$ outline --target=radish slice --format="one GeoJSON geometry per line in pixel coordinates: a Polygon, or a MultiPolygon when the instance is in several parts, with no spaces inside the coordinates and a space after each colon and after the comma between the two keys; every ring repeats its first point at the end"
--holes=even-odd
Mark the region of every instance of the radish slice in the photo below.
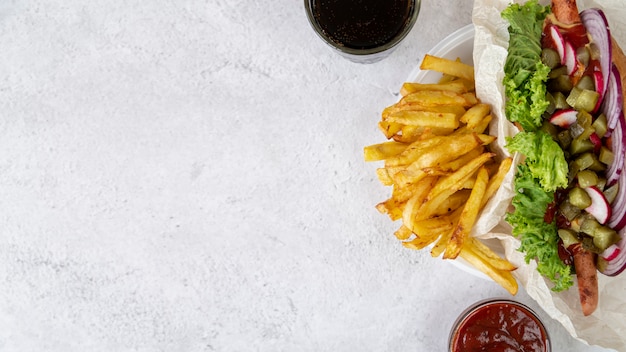
{"type": "Polygon", "coordinates": [[[566,41],[565,44],[564,60],[565,62],[564,63],[567,68],[568,74],[571,76],[577,70],[578,64],[577,58],[576,51],[574,47],[570,42],[566,41]]]}
{"type": "Polygon", "coordinates": [[[620,247],[618,247],[618,246],[614,244],[610,246],[601,254],[601,257],[605,260],[610,262],[611,261],[617,258],[621,251],[620,247]]]}
{"type": "Polygon", "coordinates": [[[605,259],[605,265],[598,267],[603,274],[609,276],[615,276],[621,273],[626,267],[626,250],[624,250],[626,247],[626,230],[622,228],[618,233],[621,238],[619,242],[615,245],[619,248],[619,251],[613,259],[609,261],[605,259]]]}
{"type": "Polygon", "coordinates": [[[600,64],[604,83],[602,91],[606,91],[607,87],[609,74],[611,70],[612,62],[611,63],[612,54],[611,35],[607,19],[602,10],[595,8],[591,8],[583,11],[580,14],[581,19],[587,31],[591,38],[592,43],[597,47],[600,53],[600,64]]]}
{"type": "Polygon", "coordinates": [[[605,225],[610,218],[612,214],[612,210],[607,200],[601,190],[594,186],[584,188],[584,189],[591,199],[591,205],[585,209],[588,213],[595,217],[598,222],[605,225]]]}
{"type": "Polygon", "coordinates": [[[567,129],[577,121],[577,111],[573,109],[565,109],[554,112],[549,121],[554,125],[558,126],[562,128],[567,129]]]}
{"type": "Polygon", "coordinates": [[[597,132],[593,132],[590,136],[589,138],[592,143],[594,147],[594,151],[596,154],[600,152],[602,145],[602,141],[600,137],[595,133],[597,132]]]}
{"type": "Polygon", "coordinates": [[[603,103],[601,107],[602,111],[607,118],[607,129],[612,132],[615,128],[622,115],[623,98],[620,74],[615,65],[612,65],[610,74],[608,80],[608,84],[603,103]]]}
{"type": "Polygon", "coordinates": [[[561,64],[565,64],[565,41],[559,30],[556,26],[552,25],[550,25],[550,35],[557,52],[561,61],[561,64]]]}

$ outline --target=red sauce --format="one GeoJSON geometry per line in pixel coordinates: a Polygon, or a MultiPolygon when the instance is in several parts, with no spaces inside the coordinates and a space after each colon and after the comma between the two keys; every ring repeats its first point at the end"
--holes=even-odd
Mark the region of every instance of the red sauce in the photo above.
{"type": "Polygon", "coordinates": [[[553,222],[558,208],[556,202],[553,202],[549,203],[545,214],[544,215],[544,222],[548,223],[549,224],[553,222]]]}
{"type": "Polygon", "coordinates": [[[570,266],[568,265],[573,265],[573,254],[570,250],[565,248],[563,242],[559,239],[557,247],[559,257],[564,264],[570,266]]]}
{"type": "Polygon", "coordinates": [[[542,324],[534,314],[529,309],[518,303],[511,301],[493,301],[480,306],[470,311],[458,324],[454,331],[450,350],[454,352],[475,351],[506,352],[550,352],[549,345],[546,331],[542,324]]]}

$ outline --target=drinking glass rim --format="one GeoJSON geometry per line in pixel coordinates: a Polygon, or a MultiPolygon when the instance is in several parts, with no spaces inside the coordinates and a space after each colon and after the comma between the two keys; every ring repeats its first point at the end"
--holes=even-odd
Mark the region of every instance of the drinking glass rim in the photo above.
{"type": "Polygon", "coordinates": [[[324,31],[315,18],[311,4],[312,0],[304,0],[308,20],[315,32],[322,40],[335,49],[341,52],[348,54],[360,56],[365,56],[380,53],[392,48],[399,44],[408,34],[415,24],[419,14],[421,5],[421,0],[408,0],[412,3],[410,15],[403,29],[394,37],[388,42],[379,46],[371,48],[359,49],[343,46],[333,40],[324,34],[324,31]]]}

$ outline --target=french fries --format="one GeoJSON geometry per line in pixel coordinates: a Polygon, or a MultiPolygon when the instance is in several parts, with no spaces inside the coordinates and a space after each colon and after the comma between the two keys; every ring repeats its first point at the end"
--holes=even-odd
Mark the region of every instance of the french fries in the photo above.
{"type": "Polygon", "coordinates": [[[510,157],[496,163],[488,147],[496,138],[487,134],[488,125],[492,118],[490,106],[479,101],[474,90],[474,68],[462,62],[426,55],[420,66],[422,70],[433,70],[443,75],[439,83],[403,83],[401,90],[402,96],[398,102],[384,109],[378,127],[389,141],[364,147],[364,157],[366,161],[384,161],[384,167],[378,168],[376,172],[381,184],[392,187],[391,197],[375,206],[380,212],[389,216],[392,221],[401,221],[401,225],[394,234],[404,247],[419,250],[429,247],[432,256],[447,259],[462,258],[501,285],[512,294],[516,294],[518,285],[511,272],[516,269],[510,262],[499,256],[489,247],[472,235],[472,229],[489,199],[495,194],[513,163],[510,157]]]}

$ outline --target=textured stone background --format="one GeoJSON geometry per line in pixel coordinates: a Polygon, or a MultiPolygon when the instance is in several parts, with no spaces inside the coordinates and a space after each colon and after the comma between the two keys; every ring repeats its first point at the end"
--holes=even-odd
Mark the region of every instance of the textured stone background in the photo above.
{"type": "MultiPolygon", "coordinates": [[[[387,59],[374,65],[357,65],[340,58],[317,39],[306,19],[301,1],[215,0],[4,1],[0,6],[0,351],[444,351],[450,326],[459,312],[478,299],[507,295],[501,288],[423,253],[404,250],[392,236],[395,226],[372,207],[390,193],[375,180],[375,166],[362,162],[362,146],[382,141],[375,124],[383,107],[395,101],[398,88],[427,50],[453,31],[471,22],[471,1],[424,1],[419,21],[405,42],[387,59]]],[[[558,324],[547,320],[556,351],[601,351],[572,340],[558,324]]],[[[536,308],[523,291],[517,298],[536,308]]]]}

